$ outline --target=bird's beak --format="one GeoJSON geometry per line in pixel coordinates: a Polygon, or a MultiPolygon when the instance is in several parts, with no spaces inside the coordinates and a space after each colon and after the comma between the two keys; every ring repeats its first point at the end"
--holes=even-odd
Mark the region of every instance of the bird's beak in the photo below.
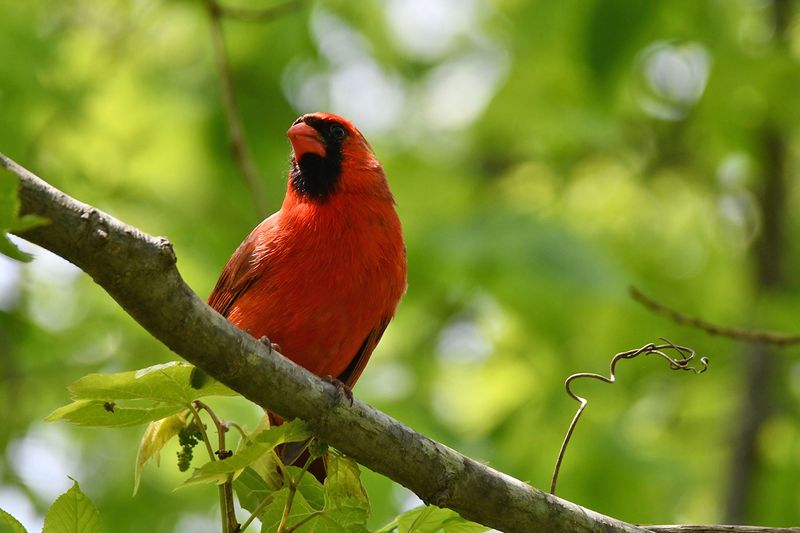
{"type": "Polygon", "coordinates": [[[326,147],[318,131],[304,122],[300,122],[295,124],[288,130],[287,135],[292,145],[296,160],[299,160],[304,155],[310,153],[316,154],[322,157],[326,156],[326,147]]]}

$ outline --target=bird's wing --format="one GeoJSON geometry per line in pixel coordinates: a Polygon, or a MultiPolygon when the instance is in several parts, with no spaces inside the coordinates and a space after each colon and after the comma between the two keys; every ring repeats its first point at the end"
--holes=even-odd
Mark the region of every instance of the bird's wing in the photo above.
{"type": "Polygon", "coordinates": [[[348,366],[337,378],[348,387],[352,387],[361,374],[371,355],[392,318],[391,315],[383,318],[377,326],[371,330],[348,366]]]}
{"type": "Polygon", "coordinates": [[[208,304],[215,310],[227,318],[235,302],[257,279],[262,266],[258,263],[258,259],[255,253],[258,242],[257,235],[258,228],[256,228],[240,245],[231,257],[222,272],[208,300],[208,304]]]}

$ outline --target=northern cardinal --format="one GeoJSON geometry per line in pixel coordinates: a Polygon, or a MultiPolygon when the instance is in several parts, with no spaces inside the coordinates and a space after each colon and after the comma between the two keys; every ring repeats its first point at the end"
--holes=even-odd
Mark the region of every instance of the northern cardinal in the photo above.
{"type": "MultiPolygon", "coordinates": [[[[359,377],[393,315],[406,288],[406,257],[399,218],[383,169],[365,138],[351,122],[339,116],[326,113],[313,113],[299,117],[287,132],[293,150],[288,178],[288,187],[281,209],[260,223],[240,245],[229,260],[209,298],[209,305],[235,325],[257,338],[264,336],[280,347],[280,352],[315,374],[335,379],[349,390],[359,377]]],[[[271,415],[273,422],[281,423],[278,417],[271,415]]]]}

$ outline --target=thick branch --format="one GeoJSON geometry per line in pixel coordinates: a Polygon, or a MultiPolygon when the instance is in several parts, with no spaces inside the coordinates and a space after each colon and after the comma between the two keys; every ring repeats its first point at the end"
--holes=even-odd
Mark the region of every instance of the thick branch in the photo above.
{"type": "Polygon", "coordinates": [[[41,215],[52,222],[18,235],[71,261],[101,285],[134,319],[169,348],[247,398],[288,418],[302,418],[324,440],[370,469],[383,474],[414,491],[423,501],[455,510],[464,517],[504,531],[595,532],[631,532],[644,530],[599,514],[543,492],[462,455],[414,431],[357,399],[352,403],[339,401],[336,389],[279,354],[268,351],[264,345],[235,327],[208,306],[181,279],[171,245],[165,238],[152,237],[62,193],[0,153],[0,163],[20,178],[21,213],[41,215]]]}
{"type": "Polygon", "coordinates": [[[649,531],[660,533],[800,533],[800,528],[793,527],[791,528],[775,528],[752,526],[728,525],[660,525],[658,526],[645,526],[649,531]]]}
{"type": "MultiPolygon", "coordinates": [[[[405,485],[426,502],[455,510],[464,517],[506,532],[643,532],[654,526],[639,527],[610,518],[543,492],[523,482],[492,469],[418,433],[359,400],[339,402],[337,389],[265,346],[218,315],[185,284],[177,270],[175,255],[167,239],[152,237],[62,193],[0,153],[0,164],[19,177],[22,214],[37,214],[52,222],[18,235],[56,253],[84,270],[148,331],[175,352],[252,401],[287,418],[303,418],[319,437],[365,466],[405,485]]],[[[660,525],[658,531],[735,531],[711,526],[704,529],[666,529],[660,525]]],[[[734,530],[747,532],[794,531],[763,528],[734,530]]]]}

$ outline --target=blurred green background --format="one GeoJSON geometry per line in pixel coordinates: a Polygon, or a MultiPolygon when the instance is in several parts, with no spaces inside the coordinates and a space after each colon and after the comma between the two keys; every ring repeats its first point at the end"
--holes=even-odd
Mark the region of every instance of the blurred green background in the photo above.
{"type": "MultiPolygon", "coordinates": [[[[800,349],[753,346],[705,334],[652,314],[627,297],[629,283],[688,313],[733,326],[797,331],[800,189],[795,187],[800,149],[800,14],[793,0],[570,0],[558,2],[513,0],[319,0],[269,23],[224,23],[242,116],[272,211],[282,202],[290,148],[284,133],[298,114],[315,110],[334,111],[354,120],[373,144],[395,192],[408,246],[409,291],[355,391],[359,397],[416,429],[470,456],[546,490],[558,448],[576,406],[561,385],[573,371],[605,371],[612,354],[664,337],[711,357],[711,370],[702,376],[671,372],[654,358],[621,364],[618,385],[582,383],[575,388],[592,399],[568,451],[559,484],[559,495],[608,515],[638,523],[742,522],[782,526],[800,524],[800,349]]],[[[0,150],[74,196],[174,244],[183,276],[201,296],[207,296],[230,253],[261,218],[230,156],[205,8],[201,0],[0,1],[0,150]]],[[[172,491],[185,478],[174,466],[174,447],[164,452],[161,467],[147,466],[139,495],[131,498],[133,465],[142,428],[121,431],[83,429],[41,421],[52,409],[68,401],[66,385],[84,374],[140,368],[177,357],[151,338],[87,277],[63,261],[39,250],[30,265],[0,258],[0,503],[35,532],[49,503],[76,478],[100,509],[109,532],[216,531],[216,491],[203,486],[172,491]]],[[[368,470],[364,474],[376,526],[417,502],[411,492],[368,470]]],[[[215,402],[225,415],[254,427],[259,411],[242,401],[215,402]]]]}

